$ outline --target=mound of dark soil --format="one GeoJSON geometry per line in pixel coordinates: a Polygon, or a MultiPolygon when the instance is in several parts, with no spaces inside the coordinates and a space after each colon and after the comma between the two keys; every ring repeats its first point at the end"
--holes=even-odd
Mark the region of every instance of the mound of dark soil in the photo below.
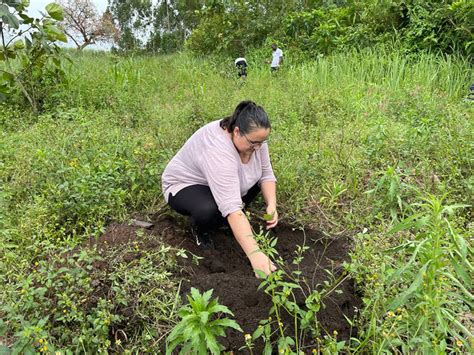
{"type": "MultiPolygon", "coordinates": [[[[202,291],[213,289],[213,297],[219,297],[219,303],[227,306],[235,314],[235,319],[246,333],[252,333],[257,327],[260,320],[268,318],[270,309],[272,305],[270,296],[257,289],[260,283],[255,277],[247,258],[228,230],[218,230],[214,239],[216,250],[202,250],[197,247],[188,232],[170,217],[163,217],[156,221],[152,229],[146,231],[147,235],[159,237],[171,246],[188,250],[188,258],[180,258],[182,270],[178,276],[184,280],[180,290],[184,298],[192,286],[202,291]],[[200,258],[197,265],[191,253],[200,258]]],[[[294,229],[287,226],[279,226],[274,233],[278,238],[277,249],[279,254],[288,264],[288,271],[297,267],[292,263],[298,245],[306,245],[309,249],[303,254],[305,259],[298,265],[306,284],[306,293],[313,289],[320,289],[324,281],[330,278],[325,270],[329,270],[336,276],[342,273],[342,263],[348,259],[350,244],[348,237],[329,239],[314,231],[294,229]]],[[[344,316],[352,319],[355,307],[360,307],[360,298],[356,295],[352,280],[347,279],[338,286],[339,292],[332,292],[324,301],[324,306],[317,314],[321,327],[321,335],[338,333],[338,340],[345,339],[355,335],[355,329],[351,329],[344,316]]],[[[136,232],[139,228],[125,225],[112,225],[97,243],[100,245],[115,246],[139,239],[136,232]]],[[[236,331],[229,331],[227,337],[220,340],[226,349],[236,351],[244,345],[244,335],[236,331]]],[[[147,238],[149,245],[142,245],[142,251],[156,246],[156,240],[147,238]]],[[[297,295],[297,303],[304,306],[304,298],[302,294],[297,295]]],[[[260,353],[262,344],[257,343],[253,353],[260,353]]],[[[282,316],[289,321],[284,324],[293,324],[288,315],[282,316]]],[[[313,345],[309,338],[305,345],[309,348],[313,345]]]]}

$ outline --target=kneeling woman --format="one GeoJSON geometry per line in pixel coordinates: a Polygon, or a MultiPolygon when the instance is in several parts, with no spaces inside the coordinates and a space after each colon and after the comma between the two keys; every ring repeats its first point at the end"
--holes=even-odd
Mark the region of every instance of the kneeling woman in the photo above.
{"type": "Polygon", "coordinates": [[[171,207],[179,213],[189,217],[192,233],[198,245],[204,248],[213,248],[212,232],[226,218],[237,241],[247,256],[254,270],[261,270],[267,275],[276,268],[267,256],[259,250],[249,222],[243,210],[244,204],[250,203],[261,190],[266,206],[266,212],[274,217],[267,224],[267,228],[274,228],[278,222],[278,215],[276,209],[276,181],[271,165],[267,141],[271,128],[268,117],[263,108],[250,101],[243,101],[236,108],[232,116],[206,124],[193,134],[168,164],[162,176],[162,186],[165,199],[171,207]]]}

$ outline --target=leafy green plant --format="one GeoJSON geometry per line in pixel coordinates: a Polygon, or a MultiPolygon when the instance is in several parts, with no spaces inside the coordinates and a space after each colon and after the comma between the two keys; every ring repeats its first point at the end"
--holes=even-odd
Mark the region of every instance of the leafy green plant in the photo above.
{"type": "Polygon", "coordinates": [[[397,221],[405,216],[410,210],[410,205],[405,200],[403,194],[408,186],[402,182],[400,175],[395,167],[388,167],[382,174],[376,184],[375,188],[366,191],[366,194],[373,195],[377,198],[375,203],[377,208],[375,212],[380,212],[384,213],[388,212],[393,221],[397,221]]]}
{"type": "MultiPolygon", "coordinates": [[[[407,334],[408,329],[403,329],[404,336],[410,334],[410,340],[406,347],[407,351],[419,339],[428,338],[433,346],[426,342],[424,346],[426,351],[447,349],[447,342],[442,340],[450,336],[454,339],[468,339],[473,337],[473,333],[458,321],[456,311],[463,305],[471,310],[474,306],[474,296],[472,292],[472,279],[469,275],[474,274],[474,268],[470,261],[473,256],[472,250],[467,241],[452,226],[449,219],[456,209],[469,206],[461,205],[443,205],[443,199],[429,194],[419,206],[422,211],[409,217],[393,227],[390,233],[394,233],[404,230],[413,229],[416,234],[416,239],[394,249],[406,248],[412,252],[409,261],[389,277],[389,284],[407,284],[403,291],[393,297],[389,305],[390,312],[402,307],[410,309],[408,324],[412,331],[407,334]]],[[[467,341],[463,341],[464,347],[471,347],[467,341]]]]}
{"type": "Polygon", "coordinates": [[[332,184],[327,184],[323,189],[326,194],[326,195],[320,198],[320,202],[322,202],[327,201],[328,206],[334,206],[337,202],[341,195],[343,195],[347,190],[348,189],[345,184],[334,180],[332,184]]]}
{"type": "MultiPolygon", "coordinates": [[[[328,270],[329,280],[324,281],[322,285],[311,287],[301,275],[299,266],[303,259],[304,252],[309,248],[305,245],[297,247],[292,262],[297,268],[290,271],[285,262],[279,255],[275,247],[277,243],[277,237],[271,237],[269,233],[259,232],[255,237],[261,250],[275,261],[279,268],[274,272],[267,276],[260,271],[256,271],[262,279],[259,289],[263,289],[272,299],[272,304],[268,318],[260,321],[258,327],[246,341],[246,347],[251,351],[253,342],[258,338],[262,338],[265,344],[263,354],[272,354],[274,346],[282,354],[299,354],[302,350],[303,340],[308,336],[318,340],[322,330],[318,320],[317,314],[324,306],[322,302],[324,298],[329,296],[334,292],[338,292],[338,286],[350,276],[345,271],[337,278],[328,270]],[[289,324],[284,324],[283,315],[291,315],[293,330],[290,331],[289,324]],[[304,303],[298,302],[298,292],[304,299],[304,303]]],[[[342,347],[345,345],[340,343],[337,347],[342,347]]]]}
{"type": "Polygon", "coordinates": [[[29,0],[9,0],[0,4],[0,30],[2,45],[0,49],[0,60],[5,63],[6,69],[0,69],[0,100],[5,100],[7,95],[11,95],[17,87],[28,102],[35,113],[40,109],[43,101],[48,93],[48,89],[52,87],[65,77],[65,72],[62,63],[61,49],[54,43],[57,41],[68,42],[64,33],[57,23],[63,19],[63,10],[58,4],[52,3],[46,6],[47,14],[38,19],[28,16],[26,11],[29,4],[29,0]],[[11,36],[8,42],[5,38],[6,32],[10,32],[11,36]],[[28,28],[20,28],[20,24],[28,28]]]}
{"type": "MultiPolygon", "coordinates": [[[[416,233],[413,228],[390,234],[386,231],[417,210],[409,184],[423,192],[450,193],[444,203],[469,203],[474,191],[472,174],[473,138],[473,105],[460,100],[472,79],[471,62],[460,57],[423,54],[409,57],[394,48],[350,50],[328,56],[319,55],[304,63],[293,63],[294,49],[282,42],[288,60],[279,78],[271,79],[262,59],[268,56],[268,45],[245,54],[252,69],[245,86],[239,87],[218,71],[229,59],[197,58],[188,53],[170,56],[134,56],[125,66],[119,65],[117,77],[112,74],[118,57],[108,53],[67,51],[76,61],[67,74],[67,82],[53,91],[54,99],[38,117],[8,100],[0,106],[0,285],[0,305],[28,302],[14,293],[31,272],[37,253],[48,245],[55,245],[57,254],[65,253],[65,245],[77,247],[92,236],[100,236],[106,224],[127,219],[130,214],[155,214],[163,204],[159,178],[168,161],[197,127],[230,112],[243,97],[253,97],[265,107],[272,120],[271,158],[278,181],[279,213],[286,222],[304,225],[331,234],[335,231],[354,236],[356,253],[352,259],[353,275],[364,300],[359,328],[360,342],[352,339],[350,346],[362,353],[376,353],[383,340],[385,349],[400,351],[397,342],[408,342],[415,326],[398,330],[407,319],[422,319],[418,308],[401,306],[400,311],[387,308],[390,302],[412,284],[414,275],[408,270],[396,281],[387,284],[390,275],[408,262],[414,251],[414,243],[387,253],[381,251],[399,246],[427,231],[426,226],[416,233]],[[368,197],[363,192],[374,187],[392,166],[393,175],[368,197]],[[340,189],[332,189],[335,180],[349,188],[331,205],[327,203],[340,189]],[[341,151],[345,167],[336,158],[336,152],[341,151]],[[397,213],[397,221],[392,221],[390,209],[397,213]],[[389,193],[392,179],[395,185],[394,194],[389,193]],[[401,198],[403,211],[399,208],[397,195],[401,198]]],[[[108,351],[156,352],[174,320],[170,313],[170,299],[175,300],[177,287],[162,279],[171,274],[163,259],[148,252],[143,261],[117,267],[102,283],[113,283],[115,306],[113,313],[125,317],[115,327],[124,331],[126,336],[115,334],[121,345],[108,335],[112,343],[108,351]]],[[[446,216],[454,231],[470,244],[472,217],[468,208],[446,216]]],[[[464,300],[445,304],[465,327],[469,326],[469,314],[464,300]]],[[[53,323],[55,333],[79,334],[75,324],[53,323]]],[[[431,339],[419,337],[410,344],[411,352],[419,352],[431,339]]],[[[448,348],[463,352],[464,339],[446,338],[448,348]]],[[[404,301],[413,306],[428,288],[419,288],[416,297],[412,294],[404,301]]],[[[11,321],[1,343],[12,345],[11,325],[23,324],[11,321]]],[[[460,288],[445,280],[446,293],[458,293],[460,288]]],[[[448,234],[441,238],[446,254],[453,250],[447,243],[448,234]]],[[[31,313],[30,323],[36,324],[44,315],[31,313]]],[[[61,342],[47,335],[48,349],[61,342]]],[[[278,327],[273,313],[269,335],[278,327]]],[[[79,288],[67,288],[67,292],[79,294],[79,288]]],[[[459,1],[454,5],[467,17],[459,1]]],[[[55,309],[48,304],[35,309],[55,309]]],[[[284,323],[285,335],[293,336],[284,323]]],[[[18,89],[14,89],[12,99],[17,99],[18,89]]],[[[466,259],[472,261],[468,247],[466,259]]],[[[429,334],[431,322],[423,333],[429,334]]],[[[416,259],[410,270],[416,270],[416,259]]]]}
{"type": "Polygon", "coordinates": [[[113,312],[114,305],[103,298],[94,299],[92,295],[94,291],[91,275],[92,264],[102,259],[93,252],[85,250],[68,258],[62,257],[56,257],[54,261],[45,259],[34,261],[30,266],[30,272],[27,276],[23,275],[11,276],[15,281],[7,290],[7,296],[0,308],[0,315],[6,327],[6,332],[5,336],[14,353],[28,353],[36,351],[53,351],[65,345],[69,348],[76,351],[80,349],[93,352],[105,350],[110,346],[109,333],[111,323],[118,321],[120,317],[113,312]]]}
{"type": "Polygon", "coordinates": [[[370,344],[373,352],[400,350],[404,353],[419,351],[426,353],[455,352],[463,350],[472,352],[472,330],[463,320],[463,315],[474,307],[474,297],[472,293],[472,280],[470,276],[474,271],[472,263],[474,253],[468,239],[463,236],[451,222],[456,209],[467,207],[463,205],[445,205],[443,199],[429,194],[421,203],[416,204],[417,212],[398,223],[389,231],[389,235],[401,234],[406,241],[387,249],[382,255],[379,268],[380,274],[371,269],[372,274],[368,282],[376,280],[371,299],[366,300],[367,305],[362,315],[366,325],[357,351],[370,344]]]}
{"type": "MultiPolygon", "coordinates": [[[[30,351],[75,353],[80,352],[90,353],[131,350],[143,353],[156,352],[158,348],[155,339],[165,336],[175,316],[175,309],[178,303],[175,292],[176,284],[170,273],[175,270],[176,262],[171,247],[156,244],[156,239],[142,234],[138,240],[126,244],[110,245],[105,240],[98,249],[85,248],[76,253],[44,242],[35,244],[37,252],[32,262],[18,270],[6,272],[2,280],[4,286],[0,308],[0,341],[15,353],[26,353],[30,351]]],[[[11,251],[6,256],[15,263],[19,256],[11,251]]],[[[0,258],[0,267],[5,270],[8,261],[0,258]]]]}
{"type": "Polygon", "coordinates": [[[187,296],[189,304],[182,307],[177,313],[181,318],[180,322],[173,328],[167,339],[167,348],[166,353],[170,355],[177,346],[181,346],[180,354],[184,354],[191,353],[203,355],[209,352],[213,354],[219,354],[223,348],[219,343],[217,337],[226,337],[225,330],[231,328],[242,331],[239,325],[232,319],[225,317],[220,317],[221,314],[226,314],[233,315],[231,311],[225,306],[219,304],[217,299],[211,300],[213,290],[209,290],[201,294],[196,288],[191,288],[191,295],[187,296]]]}

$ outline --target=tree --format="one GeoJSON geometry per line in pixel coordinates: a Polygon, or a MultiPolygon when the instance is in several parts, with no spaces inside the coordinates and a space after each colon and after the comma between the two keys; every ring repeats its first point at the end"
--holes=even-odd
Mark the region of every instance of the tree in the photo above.
{"type": "Polygon", "coordinates": [[[111,12],[115,21],[117,21],[121,35],[118,43],[118,47],[123,50],[132,50],[141,49],[142,45],[141,37],[142,39],[148,31],[152,23],[153,15],[153,4],[152,0],[109,0],[109,4],[111,12]]]}
{"type": "Polygon", "coordinates": [[[63,18],[63,10],[58,4],[52,3],[46,6],[47,14],[43,14],[41,18],[31,18],[26,13],[29,0],[3,0],[0,4],[0,35],[1,39],[0,54],[0,62],[4,63],[0,69],[0,102],[14,95],[19,91],[32,107],[33,112],[37,113],[50,89],[63,79],[65,75],[62,64],[63,56],[60,48],[56,45],[56,41],[67,42],[67,38],[58,25],[63,18]]]}
{"type": "Polygon", "coordinates": [[[192,32],[187,43],[189,49],[202,53],[220,53],[237,56],[249,49],[261,46],[270,38],[277,39],[283,36],[284,32],[283,23],[287,14],[293,11],[302,9],[305,4],[300,1],[292,0],[216,0],[210,2],[199,11],[201,19],[192,32]]]}
{"type": "Polygon", "coordinates": [[[99,42],[112,41],[116,42],[119,36],[119,32],[114,23],[112,15],[108,9],[100,16],[94,4],[89,0],[60,0],[59,2],[62,6],[64,10],[64,20],[62,24],[65,29],[66,34],[75,44],[80,51],[89,45],[99,42]]]}
{"type": "Polygon", "coordinates": [[[110,0],[109,2],[111,11],[120,28],[122,35],[118,44],[119,48],[123,50],[139,50],[143,49],[155,52],[170,52],[182,48],[185,40],[192,30],[200,21],[200,15],[199,10],[204,7],[206,3],[215,0],[110,0]]]}

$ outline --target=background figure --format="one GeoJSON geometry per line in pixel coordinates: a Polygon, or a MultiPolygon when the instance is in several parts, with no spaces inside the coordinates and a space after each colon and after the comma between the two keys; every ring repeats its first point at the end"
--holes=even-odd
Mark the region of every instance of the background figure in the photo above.
{"type": "Polygon", "coordinates": [[[279,69],[280,65],[284,64],[283,63],[283,51],[277,47],[276,43],[272,43],[271,47],[273,52],[272,54],[271,67],[271,72],[273,72],[279,69]]]}
{"type": "Polygon", "coordinates": [[[247,75],[247,62],[245,58],[241,57],[240,57],[235,60],[235,65],[238,70],[238,74],[239,78],[242,77],[245,79],[247,75]]]}
{"type": "Polygon", "coordinates": [[[469,100],[470,100],[474,101],[474,83],[472,84],[471,84],[469,88],[469,92],[467,98],[469,100]]]}

